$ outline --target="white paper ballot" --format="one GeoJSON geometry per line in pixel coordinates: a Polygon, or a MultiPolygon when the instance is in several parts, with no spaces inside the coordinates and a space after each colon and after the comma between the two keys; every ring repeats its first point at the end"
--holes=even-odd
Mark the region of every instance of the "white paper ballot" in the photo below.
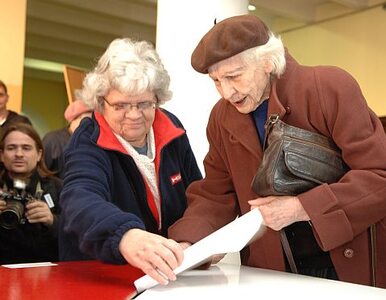
{"type": "MultiPolygon", "coordinates": [[[[257,208],[240,217],[184,250],[184,259],[181,265],[174,270],[176,275],[184,271],[200,265],[210,259],[213,255],[230,253],[239,251],[259,236],[260,230],[262,227],[262,217],[259,210],[257,208]]],[[[134,282],[135,287],[139,293],[158,284],[159,283],[149,276],[145,275],[134,282]]]]}

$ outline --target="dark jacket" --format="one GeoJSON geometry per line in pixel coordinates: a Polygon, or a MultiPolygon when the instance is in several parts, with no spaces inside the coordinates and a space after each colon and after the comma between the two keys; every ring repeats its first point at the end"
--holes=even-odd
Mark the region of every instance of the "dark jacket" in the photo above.
{"type": "Polygon", "coordinates": [[[32,125],[32,124],[28,117],[21,115],[13,111],[9,110],[8,109],[8,114],[7,118],[1,126],[3,129],[6,125],[7,126],[10,124],[19,123],[23,123],[27,124],[32,125]]]}
{"type": "Polygon", "coordinates": [[[161,217],[162,223],[159,231],[156,217],[152,212],[154,205],[149,189],[133,159],[129,156],[104,119],[100,114],[95,113],[92,119],[88,118],[82,120],[81,124],[73,135],[65,152],[66,168],[63,191],[60,201],[63,211],[62,225],[59,238],[60,242],[60,260],[97,259],[112,263],[126,263],[119,251],[118,246],[124,233],[133,228],[139,228],[166,236],[168,227],[181,217],[186,207],[185,190],[192,181],[202,178],[186,134],[177,118],[170,113],[164,110],[157,109],[153,125],[156,152],[155,163],[161,201],[161,217]]]}
{"type": "Polygon", "coordinates": [[[70,139],[71,135],[69,131],[68,126],[67,127],[47,133],[42,140],[43,145],[45,150],[44,157],[45,163],[49,170],[55,172],[56,176],[63,179],[64,177],[64,167],[65,163],[64,158],[64,150],[68,143],[70,139]]]}
{"type": "MultiPolygon", "coordinates": [[[[26,220],[24,224],[20,224],[14,229],[6,229],[0,226],[0,264],[49,261],[58,261],[58,219],[60,211],[59,202],[59,197],[62,187],[62,182],[59,178],[53,177],[41,178],[36,171],[31,177],[28,185],[25,190],[28,195],[35,196],[38,181],[40,182],[41,188],[44,192],[41,199],[44,199],[44,195],[50,194],[55,207],[50,208],[54,216],[54,223],[50,228],[40,223],[32,224],[26,220]]],[[[13,189],[13,182],[4,171],[0,180],[0,187],[4,192],[4,187],[8,190],[13,189]]]]}
{"type": "MultiPolygon", "coordinates": [[[[386,140],[381,123],[375,114],[369,109],[357,83],[348,73],[338,68],[326,66],[310,67],[300,65],[288,54],[285,74],[279,79],[273,81],[268,106],[268,114],[278,113],[283,122],[331,137],[342,151],[343,158],[351,170],[335,184],[324,184],[297,196],[311,219],[314,236],[321,248],[329,253],[340,280],[370,285],[370,253],[368,229],[372,224],[377,223],[377,274],[379,286],[386,288],[386,140]]],[[[244,214],[251,209],[247,201],[259,197],[251,190],[251,182],[261,162],[263,154],[253,119],[250,114],[240,114],[227,100],[221,99],[212,110],[207,130],[210,147],[204,162],[206,173],[206,178],[191,185],[187,192],[189,204],[183,218],[170,228],[169,235],[173,239],[193,242],[197,241],[233,220],[239,214],[244,214]]],[[[285,271],[285,262],[278,232],[268,228],[262,236],[242,251],[242,263],[250,266],[285,271]]]]}

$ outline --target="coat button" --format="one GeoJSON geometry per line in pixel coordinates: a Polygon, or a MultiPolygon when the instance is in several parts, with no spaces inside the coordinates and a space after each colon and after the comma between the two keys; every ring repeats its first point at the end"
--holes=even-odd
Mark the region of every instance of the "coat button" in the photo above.
{"type": "Polygon", "coordinates": [[[291,109],[288,105],[285,109],[287,114],[290,114],[291,113],[291,109]]]}
{"type": "Polygon", "coordinates": [[[354,250],[350,248],[348,248],[344,250],[344,256],[347,258],[352,258],[354,255],[354,250]]]}

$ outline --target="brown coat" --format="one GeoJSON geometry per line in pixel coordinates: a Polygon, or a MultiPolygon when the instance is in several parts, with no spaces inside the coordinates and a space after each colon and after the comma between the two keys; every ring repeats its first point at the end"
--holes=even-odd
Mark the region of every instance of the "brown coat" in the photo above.
{"type": "MultiPolygon", "coordinates": [[[[323,250],[329,251],[340,280],[350,282],[370,285],[369,240],[368,229],[371,224],[377,223],[377,285],[386,288],[386,138],[381,123],[375,114],[369,109],[357,83],[347,72],[335,67],[308,67],[300,65],[287,54],[287,68],[285,74],[278,80],[273,82],[269,103],[268,114],[279,113],[282,120],[290,124],[331,137],[341,149],[344,160],[351,169],[338,183],[328,185],[324,184],[298,196],[301,202],[311,219],[316,239],[323,250]]],[[[250,188],[251,181],[262,159],[262,149],[258,139],[253,119],[250,115],[241,114],[225,100],[221,99],[212,110],[207,129],[207,134],[210,147],[204,162],[206,174],[205,179],[191,184],[188,190],[188,207],[183,218],[176,222],[169,230],[169,237],[179,241],[195,242],[233,220],[237,215],[247,213],[250,208],[247,201],[258,196],[250,188]]],[[[284,271],[285,267],[283,255],[278,233],[268,228],[263,236],[242,251],[241,258],[244,265],[284,271]]]]}

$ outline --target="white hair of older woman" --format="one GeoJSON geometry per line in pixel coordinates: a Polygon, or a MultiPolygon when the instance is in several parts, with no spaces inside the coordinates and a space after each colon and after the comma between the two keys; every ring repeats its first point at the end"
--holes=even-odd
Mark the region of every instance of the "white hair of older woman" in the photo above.
{"type": "Polygon", "coordinates": [[[278,78],[284,73],[286,64],[285,55],[285,49],[280,37],[276,37],[273,33],[270,32],[269,39],[267,43],[263,45],[248,49],[241,53],[242,59],[248,63],[257,63],[265,59],[270,60],[273,64],[273,69],[271,75],[278,78]]]}
{"type": "Polygon", "coordinates": [[[121,93],[134,96],[146,92],[153,92],[157,98],[157,106],[171,99],[172,93],[169,89],[170,78],[152,44],[146,41],[135,41],[128,38],[114,39],[110,44],[105,52],[100,58],[94,70],[88,73],[83,82],[83,88],[81,92],[81,98],[89,106],[98,112],[102,112],[104,103],[103,98],[111,89],[116,89],[121,93]]]}

